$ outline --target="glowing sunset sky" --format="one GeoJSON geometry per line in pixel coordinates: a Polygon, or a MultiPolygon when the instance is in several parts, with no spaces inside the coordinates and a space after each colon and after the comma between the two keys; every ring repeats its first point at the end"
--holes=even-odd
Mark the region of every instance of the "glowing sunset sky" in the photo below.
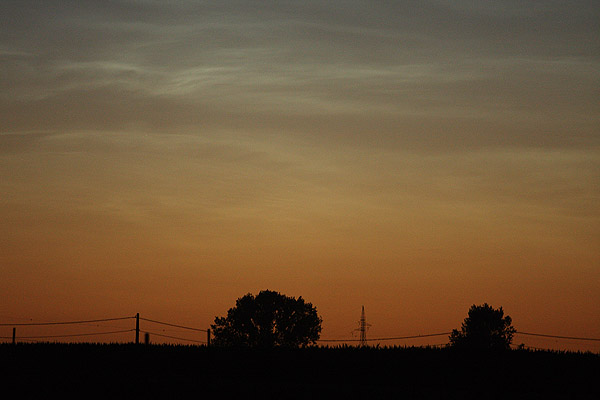
{"type": "MultiPolygon", "coordinates": [[[[459,327],[471,304],[502,305],[519,331],[600,338],[600,7],[596,1],[259,1],[57,0],[0,2],[0,321],[87,319],[135,314],[205,328],[245,293],[268,289],[312,301],[324,319],[322,338],[350,337],[365,305],[372,338],[443,332],[459,327]]],[[[600,350],[598,343],[539,341],[518,337],[515,341],[536,346],[600,350]]]]}

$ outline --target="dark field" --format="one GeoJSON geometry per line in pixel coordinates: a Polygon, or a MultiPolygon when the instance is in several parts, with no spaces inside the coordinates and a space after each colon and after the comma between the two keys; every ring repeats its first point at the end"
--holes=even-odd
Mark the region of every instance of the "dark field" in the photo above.
{"type": "Polygon", "coordinates": [[[467,354],[448,349],[418,348],[313,348],[301,350],[255,351],[182,346],[81,344],[1,344],[0,349],[2,394],[16,394],[7,398],[47,398],[51,395],[85,398],[178,398],[191,397],[280,399],[342,398],[471,399],[600,399],[600,354],[566,353],[517,350],[499,354],[467,354]]]}

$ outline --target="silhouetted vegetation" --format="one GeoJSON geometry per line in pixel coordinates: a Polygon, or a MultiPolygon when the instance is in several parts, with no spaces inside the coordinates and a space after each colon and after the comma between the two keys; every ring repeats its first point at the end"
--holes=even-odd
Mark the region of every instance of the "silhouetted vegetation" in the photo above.
{"type": "Polygon", "coordinates": [[[514,330],[510,317],[486,304],[471,307],[460,331],[454,330],[450,338],[454,345],[441,348],[427,347],[311,346],[318,338],[321,322],[312,304],[265,290],[255,297],[249,294],[239,299],[226,318],[216,318],[217,346],[206,346],[111,344],[0,344],[0,384],[5,395],[15,393],[24,398],[51,398],[57,395],[61,398],[166,398],[199,397],[281,399],[354,398],[465,399],[600,399],[600,387],[596,382],[600,372],[600,355],[591,353],[542,351],[509,348],[514,330]],[[500,349],[504,351],[464,351],[464,349],[500,349]],[[251,330],[230,331],[240,326],[251,330]]]}
{"type": "Polygon", "coordinates": [[[310,303],[306,303],[300,296],[298,299],[286,296],[274,291],[264,290],[256,296],[248,294],[238,299],[235,307],[229,309],[226,317],[216,317],[215,322],[211,327],[214,337],[214,346],[235,346],[264,348],[283,347],[293,348],[305,346],[316,343],[320,336],[322,319],[318,316],[316,308],[310,303]]]}
{"type": "Polygon", "coordinates": [[[423,348],[323,347],[259,349],[222,347],[118,344],[109,345],[91,344],[1,344],[0,349],[0,381],[4,394],[17,392],[20,398],[47,398],[57,394],[62,398],[87,398],[92,397],[115,398],[172,398],[217,396],[223,398],[299,399],[332,398],[383,398],[438,399],[442,398],[481,399],[509,398],[514,399],[595,399],[600,398],[600,386],[596,383],[600,372],[600,356],[596,354],[517,350],[502,352],[464,352],[451,348],[423,348]]]}
{"type": "Polygon", "coordinates": [[[512,320],[510,316],[505,316],[502,307],[495,309],[486,303],[480,306],[472,305],[468,312],[468,316],[463,322],[460,330],[454,329],[449,338],[451,346],[463,349],[482,351],[493,350],[508,350],[516,331],[512,325],[512,320]]]}

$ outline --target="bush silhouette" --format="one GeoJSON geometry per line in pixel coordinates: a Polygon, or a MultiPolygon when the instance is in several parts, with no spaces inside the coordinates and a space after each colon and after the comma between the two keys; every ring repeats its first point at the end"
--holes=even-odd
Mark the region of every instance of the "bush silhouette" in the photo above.
{"type": "Polygon", "coordinates": [[[514,327],[511,326],[512,320],[510,316],[505,316],[502,307],[496,310],[486,303],[480,306],[472,305],[468,312],[468,316],[462,324],[461,330],[454,329],[449,337],[450,343],[453,347],[475,350],[502,350],[509,349],[513,336],[516,331],[514,327]]]}
{"type": "Polygon", "coordinates": [[[288,347],[287,348],[303,347],[316,343],[320,336],[322,319],[318,316],[316,308],[310,303],[306,303],[301,297],[295,298],[286,296],[274,291],[265,290],[255,296],[250,293],[236,300],[236,306],[228,310],[226,317],[216,317],[215,322],[211,327],[214,334],[214,344],[218,346],[235,346],[261,348],[288,347]]]}

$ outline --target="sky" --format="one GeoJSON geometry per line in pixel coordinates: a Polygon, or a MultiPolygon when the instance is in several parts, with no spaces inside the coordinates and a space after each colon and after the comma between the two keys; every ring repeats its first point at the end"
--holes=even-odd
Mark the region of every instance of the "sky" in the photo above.
{"type": "MultiPolygon", "coordinates": [[[[205,329],[243,295],[269,289],[313,303],[323,319],[322,338],[355,338],[362,305],[371,326],[367,335],[374,338],[446,332],[459,327],[472,303],[503,307],[519,331],[600,339],[600,6],[594,1],[467,0],[375,1],[297,1],[3,0],[0,6],[0,319],[5,322],[82,320],[135,315],[205,329]]],[[[514,341],[536,347],[600,351],[599,343],[518,336],[514,341]]],[[[0,327],[0,336],[10,336],[9,327],[0,327]]],[[[439,336],[428,344],[447,341],[439,336]]]]}

